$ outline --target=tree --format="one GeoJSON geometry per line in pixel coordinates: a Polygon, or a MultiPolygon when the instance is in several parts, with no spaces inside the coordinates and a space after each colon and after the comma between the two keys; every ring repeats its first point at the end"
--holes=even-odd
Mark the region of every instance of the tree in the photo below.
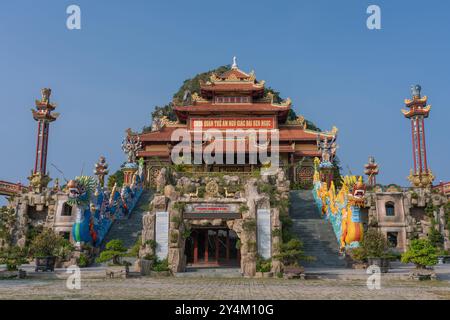
{"type": "Polygon", "coordinates": [[[285,243],[280,243],[280,253],[275,256],[274,258],[281,261],[285,266],[297,266],[300,260],[310,260],[310,257],[305,256],[303,249],[303,243],[298,239],[294,238],[285,243]]]}
{"type": "Polygon", "coordinates": [[[18,269],[19,266],[27,262],[26,258],[28,254],[27,249],[16,246],[10,246],[6,248],[3,248],[0,252],[0,264],[5,264],[8,271],[14,271],[18,269]]]}
{"type": "Polygon", "coordinates": [[[384,234],[379,231],[379,230],[375,228],[370,228],[364,235],[361,245],[365,257],[370,258],[382,258],[386,256],[388,251],[388,244],[384,234]]]}
{"type": "Polygon", "coordinates": [[[402,255],[401,262],[404,263],[414,263],[418,269],[422,269],[428,266],[432,266],[438,264],[438,252],[437,248],[433,246],[430,240],[426,239],[415,239],[417,240],[412,240],[410,245],[407,251],[402,255]]]}
{"type": "Polygon", "coordinates": [[[124,247],[122,240],[114,239],[107,243],[105,248],[107,249],[101,253],[100,256],[95,260],[100,263],[107,262],[111,260],[112,260],[113,264],[116,265],[121,265],[120,258],[124,256],[125,256],[126,252],[127,252],[127,248],[124,247]]]}
{"type": "Polygon", "coordinates": [[[1,207],[0,208],[0,248],[2,245],[6,245],[6,246],[11,244],[11,230],[16,220],[16,218],[14,210],[10,208],[3,206],[1,207]]]}
{"type": "Polygon", "coordinates": [[[428,235],[428,238],[433,246],[437,248],[441,248],[443,245],[445,240],[443,235],[435,228],[435,223],[436,225],[435,221],[432,225],[430,232],[428,235]]]}
{"type": "Polygon", "coordinates": [[[44,229],[41,233],[36,236],[31,243],[30,249],[30,253],[36,258],[49,257],[55,256],[63,258],[68,255],[68,251],[70,251],[71,246],[68,245],[68,241],[56,234],[53,230],[49,229],[44,229]]]}
{"type": "Polygon", "coordinates": [[[122,187],[123,185],[124,179],[124,175],[122,170],[118,170],[112,175],[110,175],[108,181],[107,186],[111,191],[114,186],[114,184],[117,184],[117,187],[122,187]]]}

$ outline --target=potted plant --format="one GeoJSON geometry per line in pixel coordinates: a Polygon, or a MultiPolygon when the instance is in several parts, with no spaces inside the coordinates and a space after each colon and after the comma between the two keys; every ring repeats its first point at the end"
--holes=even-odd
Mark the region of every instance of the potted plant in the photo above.
{"type": "Polygon", "coordinates": [[[412,240],[408,249],[402,256],[401,261],[403,263],[414,263],[417,269],[422,270],[429,266],[435,266],[438,262],[438,249],[434,246],[430,240],[426,239],[415,239],[417,240],[412,240]]]}
{"type": "Polygon", "coordinates": [[[101,263],[103,263],[111,261],[113,266],[121,266],[122,264],[121,258],[126,255],[127,250],[124,246],[122,241],[117,239],[115,239],[110,241],[106,244],[105,249],[96,260],[96,262],[101,263]]]}
{"type": "Polygon", "coordinates": [[[303,249],[303,243],[299,239],[293,238],[286,242],[280,244],[279,252],[280,253],[274,256],[275,259],[281,261],[284,267],[284,276],[287,278],[301,277],[304,271],[299,265],[300,260],[310,261],[315,258],[306,256],[305,255],[303,249]]]}
{"type": "Polygon", "coordinates": [[[35,260],[36,265],[35,270],[36,272],[40,270],[45,272],[48,271],[54,271],[56,260],[56,258],[66,251],[62,248],[64,248],[66,244],[63,238],[55,233],[49,229],[45,229],[33,239],[30,247],[30,251],[35,260]]]}
{"type": "Polygon", "coordinates": [[[414,263],[417,269],[409,274],[410,278],[416,280],[427,280],[436,279],[436,275],[432,268],[427,269],[427,267],[432,267],[438,263],[438,250],[432,243],[429,239],[415,239],[417,240],[412,240],[408,249],[402,256],[401,261],[403,263],[414,263]]]}
{"type": "Polygon", "coordinates": [[[389,269],[390,265],[390,256],[388,248],[388,244],[384,234],[377,229],[369,229],[364,236],[361,244],[362,252],[367,258],[369,265],[374,265],[380,268],[382,273],[387,273],[389,269]]]}

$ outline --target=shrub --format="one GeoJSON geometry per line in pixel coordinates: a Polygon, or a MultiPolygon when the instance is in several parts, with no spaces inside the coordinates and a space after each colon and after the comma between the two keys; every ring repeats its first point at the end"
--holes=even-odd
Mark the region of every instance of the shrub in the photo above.
{"type": "Polygon", "coordinates": [[[280,253],[275,256],[274,258],[281,261],[285,265],[289,265],[296,266],[300,260],[309,260],[312,258],[304,256],[303,247],[303,243],[298,239],[291,239],[289,242],[280,244],[280,253]]]}
{"type": "Polygon", "coordinates": [[[169,271],[168,259],[159,260],[155,257],[153,266],[152,267],[152,271],[161,272],[165,271],[169,271]]]}
{"type": "Polygon", "coordinates": [[[272,237],[280,237],[282,236],[282,232],[280,228],[276,228],[272,230],[272,237]]]}
{"type": "Polygon", "coordinates": [[[434,213],[436,209],[431,203],[429,204],[425,207],[425,213],[426,213],[428,217],[434,217],[434,213]]]}
{"type": "Polygon", "coordinates": [[[127,249],[123,246],[123,242],[120,240],[114,239],[116,240],[112,240],[106,244],[106,250],[102,252],[101,252],[100,256],[96,259],[96,262],[103,263],[112,260],[113,265],[121,265],[121,263],[120,258],[124,256],[126,253],[127,249]]]}
{"type": "Polygon", "coordinates": [[[256,266],[256,271],[259,272],[270,272],[272,267],[272,260],[270,259],[265,259],[260,256],[257,257],[256,266]]]}
{"type": "Polygon", "coordinates": [[[185,228],[182,234],[183,239],[188,239],[191,235],[192,230],[188,227],[185,227],[185,228]]]}
{"type": "Polygon", "coordinates": [[[433,225],[429,234],[428,235],[428,239],[434,247],[435,247],[439,248],[443,246],[445,240],[443,235],[437,230],[435,229],[434,225],[433,225]]]}
{"type": "Polygon", "coordinates": [[[12,246],[4,249],[0,251],[0,264],[6,264],[6,267],[8,271],[14,271],[18,269],[21,265],[27,262],[27,249],[16,246],[12,246]]]}
{"type": "Polygon", "coordinates": [[[242,204],[239,209],[239,213],[243,214],[244,213],[249,211],[249,207],[245,204],[242,204]]]}
{"type": "Polygon", "coordinates": [[[128,253],[127,256],[131,257],[135,257],[138,258],[142,240],[141,241],[141,237],[138,237],[135,243],[131,248],[128,253]]]}
{"type": "Polygon", "coordinates": [[[171,217],[171,222],[175,224],[176,224],[176,228],[178,228],[182,220],[180,216],[176,215],[175,215],[171,217]]]}
{"type": "Polygon", "coordinates": [[[155,240],[151,239],[149,240],[148,240],[144,243],[148,246],[154,251],[156,248],[157,244],[155,240]]]}
{"type": "Polygon", "coordinates": [[[42,233],[38,234],[33,240],[31,244],[30,250],[33,257],[44,257],[55,256],[63,258],[70,252],[74,249],[69,242],[49,229],[45,229],[42,233]]]}
{"type": "Polygon", "coordinates": [[[382,233],[377,229],[369,229],[364,235],[363,239],[361,243],[362,250],[361,254],[365,255],[366,258],[381,258],[386,257],[388,250],[388,244],[386,239],[383,233],[382,233]]]}
{"type": "Polygon", "coordinates": [[[427,239],[419,239],[415,240],[412,240],[410,245],[407,251],[402,255],[401,262],[404,263],[414,263],[417,268],[421,269],[427,266],[432,266],[438,264],[438,252],[437,248],[433,246],[431,242],[427,239]]]}
{"type": "Polygon", "coordinates": [[[174,209],[181,213],[183,212],[186,206],[186,203],[182,202],[176,202],[175,204],[174,202],[173,209],[174,209]]]}
{"type": "Polygon", "coordinates": [[[257,227],[256,220],[254,219],[245,219],[242,226],[244,230],[245,231],[249,232],[253,231],[256,231],[256,225],[257,227]]]}
{"type": "Polygon", "coordinates": [[[86,254],[82,253],[81,253],[77,263],[78,267],[83,268],[88,266],[90,262],[89,259],[89,258],[86,254]]]}
{"type": "Polygon", "coordinates": [[[367,255],[364,249],[365,248],[359,247],[358,248],[354,248],[349,250],[348,253],[349,255],[354,261],[362,263],[367,261],[367,255]]]}

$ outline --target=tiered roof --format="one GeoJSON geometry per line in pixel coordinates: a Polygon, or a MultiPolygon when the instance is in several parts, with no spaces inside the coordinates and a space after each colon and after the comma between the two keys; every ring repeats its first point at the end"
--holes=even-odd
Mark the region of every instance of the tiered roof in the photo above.
{"type": "Polygon", "coordinates": [[[208,82],[200,81],[200,95],[193,93],[191,104],[180,103],[174,102],[175,105],[174,110],[180,121],[185,122],[189,115],[207,115],[214,114],[223,115],[228,113],[233,114],[254,114],[261,115],[276,114],[280,123],[285,123],[292,104],[290,98],[280,103],[275,103],[272,94],[268,94],[264,97],[265,87],[265,81],[258,81],[254,72],[246,73],[238,68],[235,59],[232,68],[228,71],[222,74],[212,74],[208,82]],[[229,103],[213,101],[213,98],[217,96],[225,96],[230,95],[248,96],[252,100],[235,103],[229,103]]]}

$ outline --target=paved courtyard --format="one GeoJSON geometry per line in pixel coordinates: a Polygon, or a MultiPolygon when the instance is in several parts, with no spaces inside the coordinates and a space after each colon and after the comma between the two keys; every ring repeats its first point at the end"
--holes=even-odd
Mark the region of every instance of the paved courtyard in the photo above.
{"type": "Polygon", "coordinates": [[[183,278],[128,278],[130,279],[94,280],[83,280],[81,290],[67,290],[65,280],[8,280],[0,281],[0,299],[187,299],[192,300],[215,299],[254,299],[258,300],[271,299],[371,299],[445,299],[450,300],[450,281],[436,281],[422,282],[391,280],[382,281],[381,290],[368,290],[365,281],[357,280],[302,280],[260,279],[247,279],[243,278],[231,279],[183,278]]]}

